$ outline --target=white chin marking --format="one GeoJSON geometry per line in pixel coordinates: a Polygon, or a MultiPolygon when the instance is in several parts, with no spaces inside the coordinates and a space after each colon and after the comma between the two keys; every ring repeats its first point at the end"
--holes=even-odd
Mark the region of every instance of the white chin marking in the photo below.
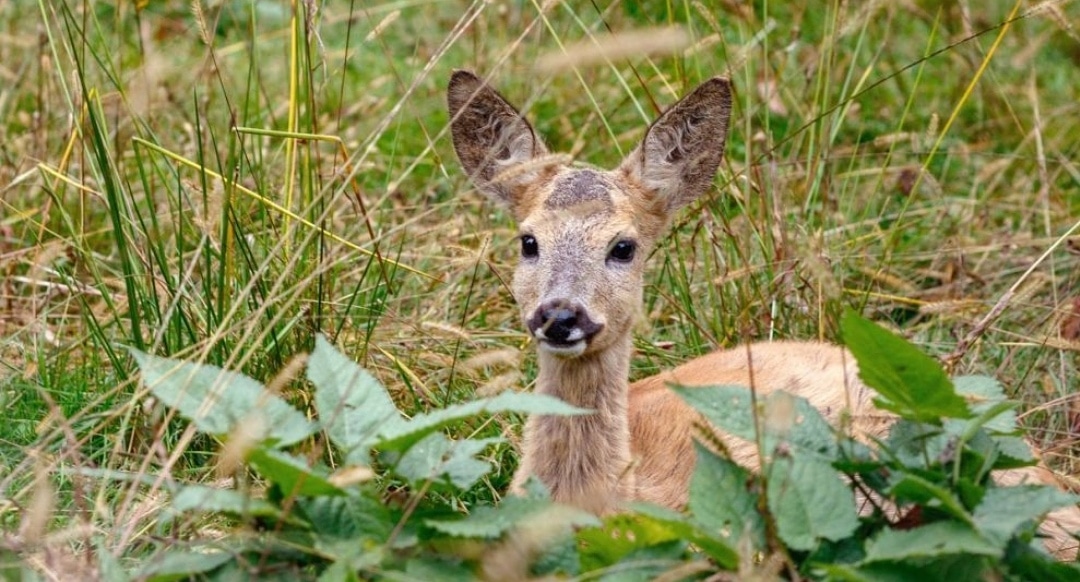
{"type": "Polygon", "coordinates": [[[547,341],[542,340],[538,342],[539,349],[551,354],[562,357],[575,357],[579,356],[585,351],[587,342],[583,340],[579,340],[569,344],[553,344],[547,341]]]}

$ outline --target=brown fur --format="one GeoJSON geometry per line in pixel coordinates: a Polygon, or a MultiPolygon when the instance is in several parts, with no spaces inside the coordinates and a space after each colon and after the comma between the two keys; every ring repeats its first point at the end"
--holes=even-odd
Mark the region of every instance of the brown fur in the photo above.
{"type": "MultiPolygon", "coordinates": [[[[665,112],[649,127],[642,142],[614,172],[575,168],[555,163],[538,137],[513,106],[471,72],[456,71],[451,79],[448,95],[454,145],[463,166],[480,190],[510,207],[524,236],[534,238],[538,253],[521,258],[511,286],[525,322],[546,318],[545,306],[555,305],[584,322],[576,326],[590,335],[569,345],[553,344],[543,331],[533,333],[540,349],[536,390],[597,412],[579,417],[532,416],[526,423],[523,456],[512,487],[517,490],[532,475],[548,486],[554,498],[598,513],[614,512],[624,500],[639,499],[679,509],[686,503],[694,462],[693,433],[703,420],[667,388],[667,384],[752,386],[762,395],[780,389],[807,399],[833,423],[847,413],[854,437],[884,436],[893,418],[871,405],[872,391],[859,381],[854,360],[844,348],[817,342],[764,342],[709,354],[664,373],[628,385],[632,326],[640,311],[644,262],[674,212],[709,189],[724,152],[731,100],[728,80],[711,78],[665,112]],[[637,246],[632,261],[612,260],[611,249],[627,240],[637,246]]],[[[1051,513],[1043,527],[1048,547],[1061,557],[1076,556],[1076,544],[1066,532],[1080,530],[1080,510],[1072,507],[1051,513]]],[[[759,455],[754,444],[713,431],[735,462],[756,469],[759,455]]],[[[1041,465],[997,476],[1001,483],[1039,482],[1062,487],[1054,474],[1041,465]]]]}

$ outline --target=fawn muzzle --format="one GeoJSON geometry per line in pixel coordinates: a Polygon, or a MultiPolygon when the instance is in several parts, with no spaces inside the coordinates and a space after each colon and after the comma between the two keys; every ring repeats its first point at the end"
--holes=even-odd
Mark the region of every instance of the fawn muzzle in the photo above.
{"type": "Polygon", "coordinates": [[[604,325],[594,321],[583,306],[576,302],[563,299],[549,300],[536,309],[526,323],[531,334],[540,344],[541,348],[562,355],[574,356],[579,355],[584,351],[590,341],[603,329],[604,325]]]}

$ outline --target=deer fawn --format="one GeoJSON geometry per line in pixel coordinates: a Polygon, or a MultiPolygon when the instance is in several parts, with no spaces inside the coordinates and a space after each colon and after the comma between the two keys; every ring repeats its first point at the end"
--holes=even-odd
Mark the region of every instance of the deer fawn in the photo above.
{"type": "MultiPolygon", "coordinates": [[[[598,513],[615,512],[624,500],[643,500],[678,509],[686,503],[695,459],[691,435],[703,420],[665,385],[752,385],[760,394],[781,389],[810,400],[831,422],[848,413],[856,436],[883,436],[893,418],[871,405],[872,391],[859,381],[853,357],[841,347],[818,342],[759,343],[703,356],[665,373],[629,384],[632,326],[641,309],[644,262],[676,211],[708,191],[724,153],[732,95],[727,79],[711,78],[667,110],[649,127],[641,144],[613,171],[570,167],[563,156],[551,156],[528,122],[504,98],[471,72],[455,71],[447,88],[453,144],[463,167],[479,189],[510,209],[519,226],[521,251],[511,287],[529,334],[537,343],[539,370],[535,389],[596,413],[578,417],[532,416],[525,425],[523,455],[511,489],[518,490],[530,475],[545,483],[554,499],[598,513]]],[[[1067,531],[1080,530],[1080,511],[1069,507],[1051,515],[1043,529],[1051,535],[1049,546],[1061,556],[1077,550],[1067,531]]],[[[718,433],[734,461],[755,468],[758,454],[754,444],[718,433]]],[[[1051,471],[1041,466],[1010,472],[997,480],[1015,483],[1026,480],[1057,484],[1051,471]]]]}

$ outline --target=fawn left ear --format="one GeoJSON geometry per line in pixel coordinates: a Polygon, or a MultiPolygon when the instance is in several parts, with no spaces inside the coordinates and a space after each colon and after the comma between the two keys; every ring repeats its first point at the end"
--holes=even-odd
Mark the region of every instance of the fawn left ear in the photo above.
{"type": "Polygon", "coordinates": [[[538,176],[543,165],[533,163],[535,159],[547,154],[547,150],[526,119],[503,97],[472,72],[457,69],[452,76],[446,93],[451,121],[451,131],[454,148],[463,167],[479,189],[492,198],[515,209],[522,203],[521,194],[538,176]]]}
{"type": "Polygon", "coordinates": [[[646,191],[664,205],[664,210],[669,214],[697,198],[707,191],[714,178],[724,153],[731,107],[731,88],[728,79],[717,77],[705,82],[663,113],[649,128],[642,142],[620,165],[620,170],[643,186],[646,191]]]}

